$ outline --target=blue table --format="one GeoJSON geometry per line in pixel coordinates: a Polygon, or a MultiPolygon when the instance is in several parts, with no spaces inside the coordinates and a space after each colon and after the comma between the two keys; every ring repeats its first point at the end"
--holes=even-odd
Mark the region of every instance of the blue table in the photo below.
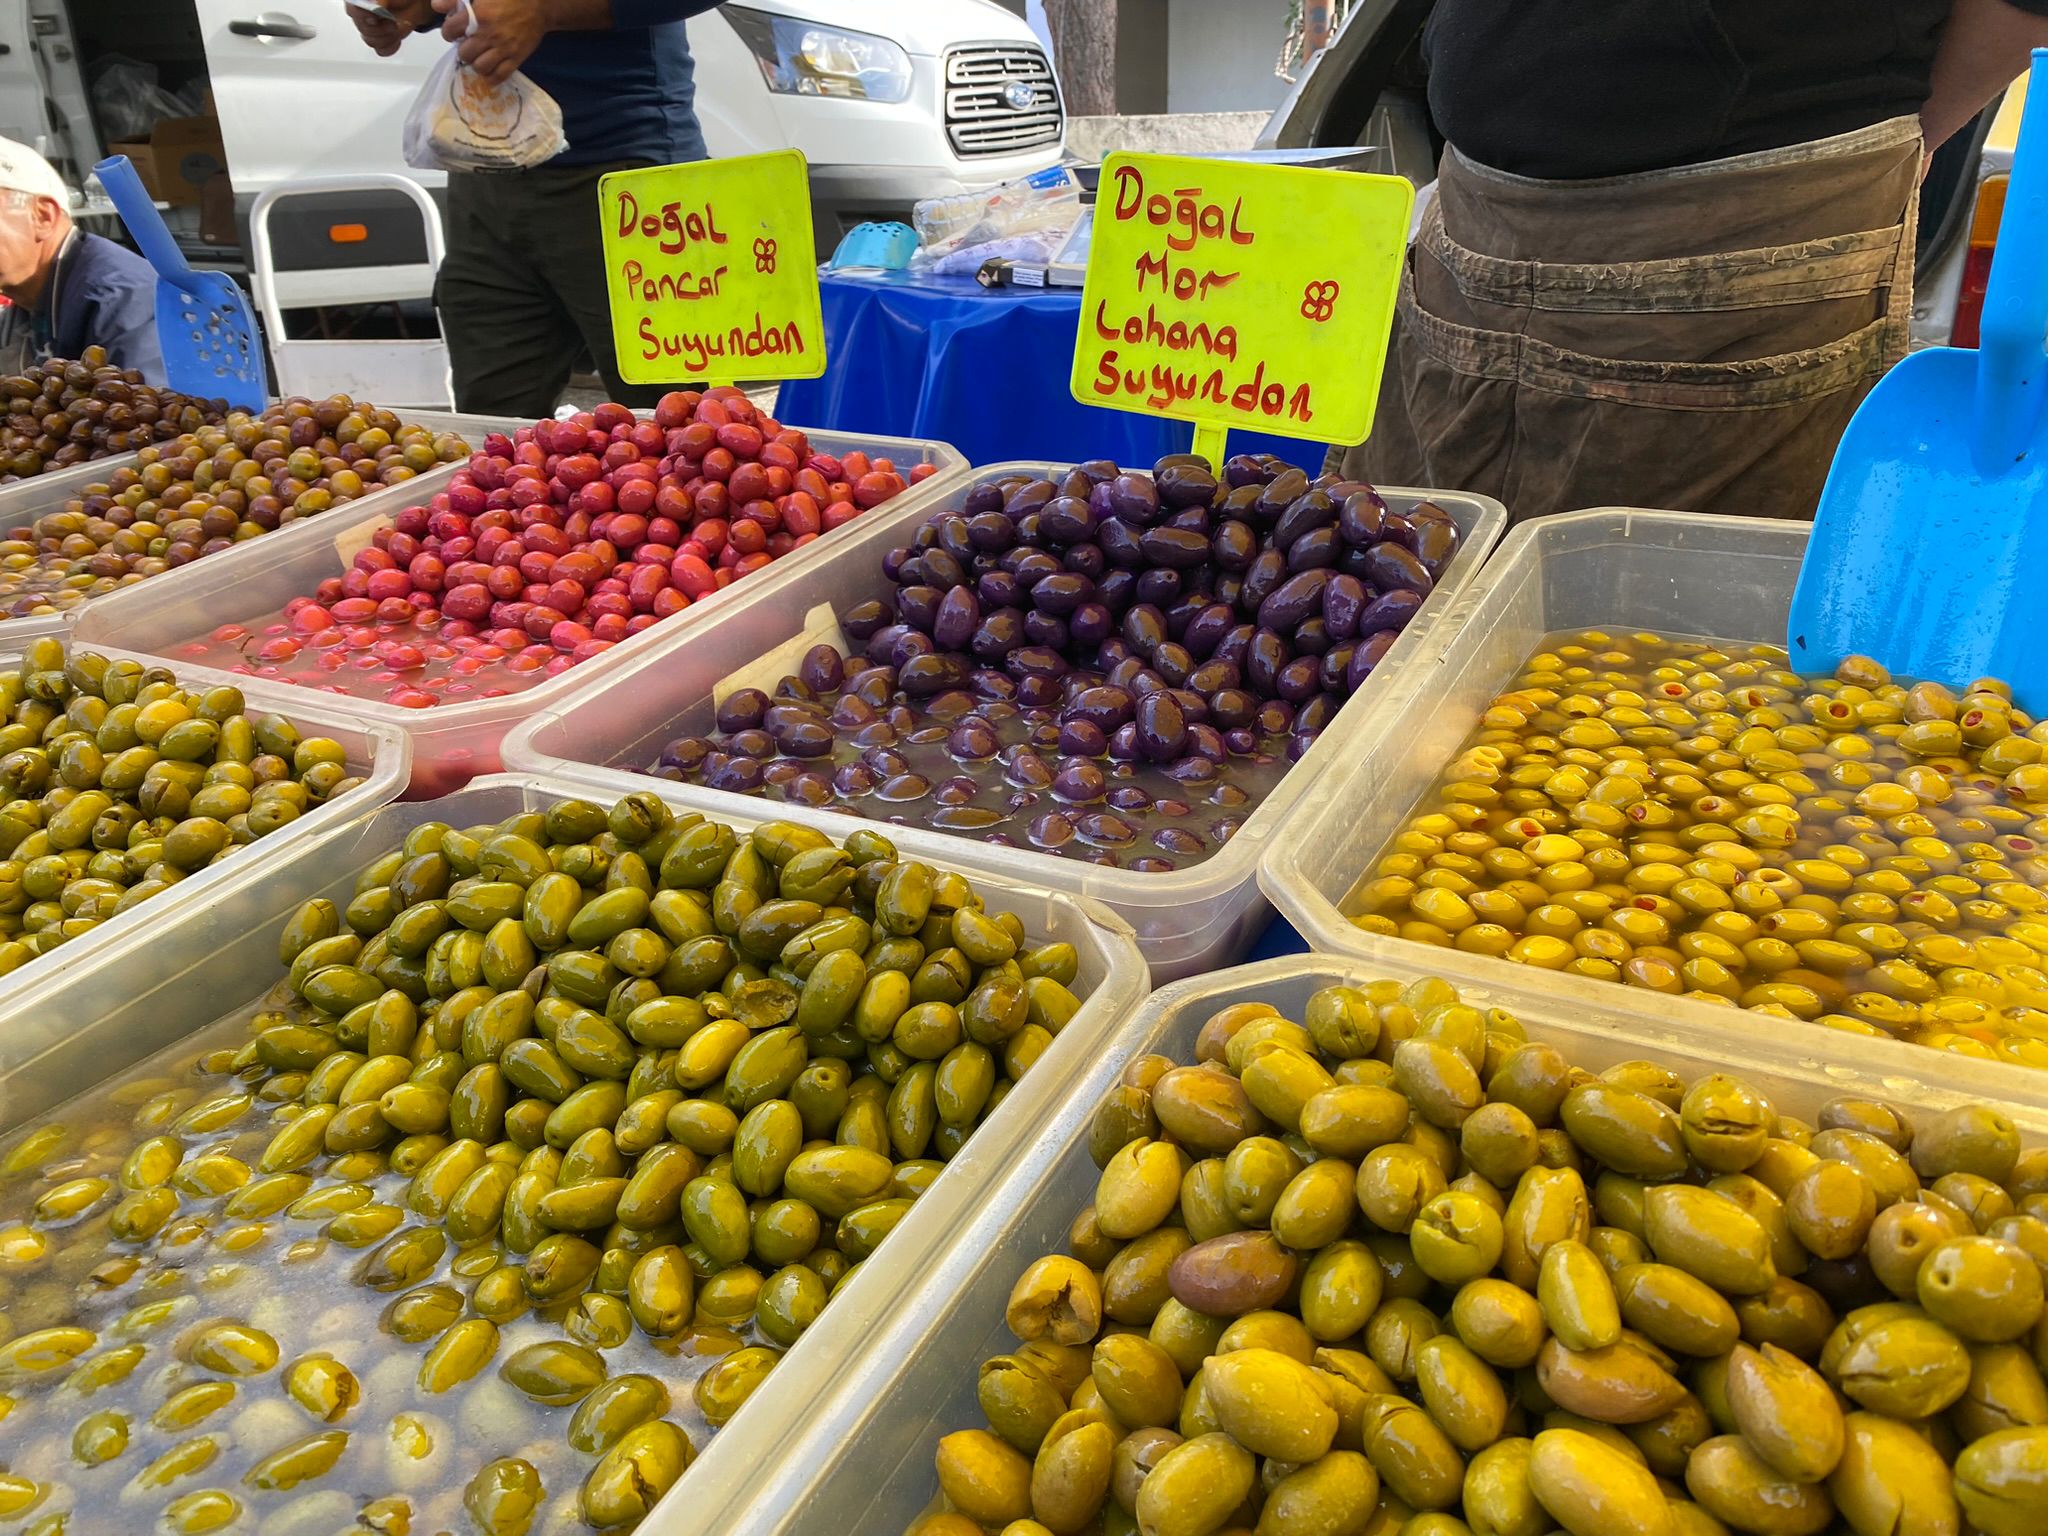
{"type": "MultiPolygon", "coordinates": [[[[822,379],[783,383],[776,408],[781,419],[808,427],[950,441],[975,465],[1030,458],[1058,461],[1105,457],[1127,466],[1148,467],[1164,454],[1188,451],[1192,436],[1189,424],[1082,405],[1069,392],[1069,378],[1081,304],[1079,289],[982,288],[970,278],[919,277],[906,272],[820,273],[829,367],[822,379]]],[[[1323,445],[1247,432],[1231,433],[1231,452],[1271,452],[1318,473],[1323,445]]]]}

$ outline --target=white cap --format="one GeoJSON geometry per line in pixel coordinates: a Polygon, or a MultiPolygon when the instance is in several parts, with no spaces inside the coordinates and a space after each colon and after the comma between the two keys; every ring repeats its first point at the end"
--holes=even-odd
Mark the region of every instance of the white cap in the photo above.
{"type": "Polygon", "coordinates": [[[68,210],[71,202],[69,189],[59,175],[44,157],[24,144],[0,137],[0,189],[17,191],[36,197],[48,197],[68,210]]]}

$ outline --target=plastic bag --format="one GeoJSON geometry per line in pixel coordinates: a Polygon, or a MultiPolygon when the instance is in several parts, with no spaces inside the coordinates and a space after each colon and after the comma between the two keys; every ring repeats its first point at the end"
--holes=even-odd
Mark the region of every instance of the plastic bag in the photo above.
{"type": "MultiPolygon", "coordinates": [[[[402,145],[407,164],[417,169],[462,170],[502,170],[530,168],[550,160],[568,147],[557,102],[522,73],[515,73],[499,86],[488,86],[476,72],[461,63],[452,45],[434,65],[407,116],[402,145]]],[[[477,23],[472,12],[468,25],[473,32],[477,23]]]]}
{"type": "Polygon", "coordinates": [[[161,87],[156,66],[120,55],[106,55],[95,65],[90,90],[94,111],[108,142],[147,139],[157,123],[167,118],[191,115],[197,110],[191,101],[161,87]]]}
{"type": "Polygon", "coordinates": [[[921,244],[911,263],[914,270],[928,270],[959,251],[1021,236],[1041,235],[1054,248],[1078,219],[1081,208],[1079,185],[1065,167],[1055,167],[981,191],[924,200],[914,204],[912,220],[921,244]]]}

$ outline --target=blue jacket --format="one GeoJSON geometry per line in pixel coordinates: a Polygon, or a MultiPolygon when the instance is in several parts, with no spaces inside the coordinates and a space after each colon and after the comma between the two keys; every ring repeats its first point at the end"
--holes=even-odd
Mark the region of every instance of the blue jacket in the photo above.
{"type": "Polygon", "coordinates": [[[32,316],[36,346],[42,355],[77,360],[88,346],[104,346],[114,367],[139,370],[147,382],[161,387],[166,381],[155,316],[156,272],[142,257],[125,247],[97,235],[77,231],[60,251],[43,307],[32,316]]]}

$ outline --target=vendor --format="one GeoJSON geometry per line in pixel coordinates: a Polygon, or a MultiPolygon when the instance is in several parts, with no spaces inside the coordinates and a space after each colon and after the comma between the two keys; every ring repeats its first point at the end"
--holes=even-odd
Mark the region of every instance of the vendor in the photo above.
{"type": "Polygon", "coordinates": [[[1371,440],[1331,456],[1344,473],[1377,481],[1473,490],[1501,498],[1515,517],[1618,504],[1792,518],[1812,516],[1840,434],[1869,388],[1908,348],[1918,187],[1928,150],[1968,123],[2027,67],[2030,47],[2048,45],[2047,0],[1578,0],[1438,0],[1425,35],[1430,110],[1449,143],[1404,275],[1395,334],[1371,440]]]}
{"type": "Polygon", "coordinates": [[[66,184],[42,156],[16,141],[0,139],[0,292],[28,319],[28,349],[37,360],[53,356],[76,360],[91,345],[104,348],[113,366],[139,371],[147,383],[160,386],[166,382],[155,317],[156,275],[147,262],[124,246],[74,227],[66,184]]]}

